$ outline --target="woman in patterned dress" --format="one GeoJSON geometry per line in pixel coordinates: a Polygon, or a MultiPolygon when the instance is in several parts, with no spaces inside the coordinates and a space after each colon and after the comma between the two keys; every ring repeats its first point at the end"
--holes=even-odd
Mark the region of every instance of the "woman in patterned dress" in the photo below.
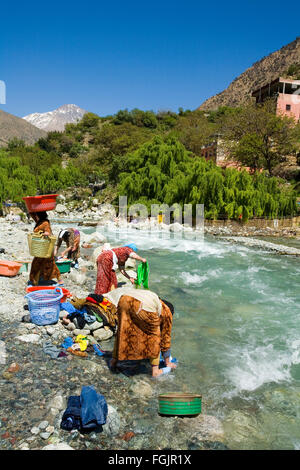
{"type": "MultiPolygon", "coordinates": [[[[60,272],[58,268],[55,263],[54,256],[53,254],[51,258],[42,258],[34,257],[32,262],[29,280],[31,285],[37,286],[41,277],[45,281],[56,279],[61,286],[63,284],[60,272]]],[[[43,232],[44,236],[52,235],[51,227],[46,212],[38,212],[34,213],[29,214],[33,219],[36,223],[34,228],[34,232],[43,232]]]]}
{"type": "Polygon", "coordinates": [[[109,250],[105,250],[97,257],[97,276],[95,294],[99,295],[108,292],[117,287],[118,283],[115,271],[118,267],[121,273],[134,284],[134,279],[127,274],[125,270],[125,264],[129,257],[144,262],[147,260],[136,254],[137,249],[136,245],[132,243],[123,247],[115,248],[109,250]]]}
{"type": "Polygon", "coordinates": [[[66,254],[68,259],[71,259],[76,268],[78,268],[78,259],[80,256],[80,232],[76,229],[72,228],[68,228],[60,231],[58,238],[57,244],[54,251],[54,256],[57,256],[58,251],[63,241],[65,241],[67,248],[60,254],[63,258],[66,254]]]}
{"type": "MultiPolygon", "coordinates": [[[[143,301],[133,297],[141,295],[141,289],[133,292],[129,295],[127,288],[116,289],[120,291],[124,290],[124,295],[119,298],[117,307],[118,321],[118,327],[114,345],[113,358],[110,364],[112,370],[116,370],[118,361],[129,360],[136,360],[149,359],[152,367],[152,376],[157,377],[163,374],[167,374],[176,366],[171,360],[171,353],[170,349],[171,345],[172,316],[173,306],[168,302],[162,300],[154,293],[150,291],[143,292],[143,296],[148,296],[148,302],[146,297],[143,301]],[[159,369],[160,357],[160,352],[162,354],[166,367],[159,369]]],[[[117,291],[111,291],[112,299],[117,291]]]]}

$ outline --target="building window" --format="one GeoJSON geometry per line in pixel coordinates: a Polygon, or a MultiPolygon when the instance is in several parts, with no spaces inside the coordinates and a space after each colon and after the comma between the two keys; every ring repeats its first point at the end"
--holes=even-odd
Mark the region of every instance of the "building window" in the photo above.
{"type": "Polygon", "coordinates": [[[291,109],[291,105],[290,104],[286,104],[286,111],[290,111],[291,109]]]}

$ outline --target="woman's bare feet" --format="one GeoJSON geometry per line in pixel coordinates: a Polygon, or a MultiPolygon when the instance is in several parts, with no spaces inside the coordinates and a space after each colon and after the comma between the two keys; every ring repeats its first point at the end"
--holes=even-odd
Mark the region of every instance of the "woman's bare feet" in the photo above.
{"type": "Polygon", "coordinates": [[[71,321],[71,320],[67,318],[67,316],[65,316],[64,318],[63,316],[62,322],[63,324],[68,325],[71,321]]]}

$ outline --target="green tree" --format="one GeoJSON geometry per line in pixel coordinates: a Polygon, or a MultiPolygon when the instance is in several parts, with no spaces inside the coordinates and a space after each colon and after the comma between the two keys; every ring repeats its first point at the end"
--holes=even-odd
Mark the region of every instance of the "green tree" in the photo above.
{"type": "Polygon", "coordinates": [[[285,160],[287,155],[294,153],[297,139],[296,134],[295,121],[285,116],[280,116],[275,113],[273,100],[267,100],[264,104],[258,105],[251,103],[240,109],[237,113],[229,114],[223,122],[221,128],[223,137],[231,157],[254,170],[263,168],[267,170],[271,176],[275,165],[285,160]]]}

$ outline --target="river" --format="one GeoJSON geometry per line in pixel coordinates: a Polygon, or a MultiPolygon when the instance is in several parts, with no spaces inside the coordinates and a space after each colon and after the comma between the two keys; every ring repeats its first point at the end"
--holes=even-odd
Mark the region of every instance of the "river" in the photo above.
{"type": "Polygon", "coordinates": [[[298,280],[300,272],[299,258],[272,254],[264,250],[230,243],[219,238],[207,237],[197,240],[153,232],[130,230],[118,232],[111,229],[102,231],[113,246],[134,241],[138,245],[140,255],[148,259],[150,266],[150,289],[175,305],[172,342],[172,355],[178,359],[178,369],[164,382],[163,391],[187,391],[202,394],[204,412],[213,414],[223,421],[227,446],[232,449],[300,449],[300,351],[299,318],[300,292],[298,280]]]}

